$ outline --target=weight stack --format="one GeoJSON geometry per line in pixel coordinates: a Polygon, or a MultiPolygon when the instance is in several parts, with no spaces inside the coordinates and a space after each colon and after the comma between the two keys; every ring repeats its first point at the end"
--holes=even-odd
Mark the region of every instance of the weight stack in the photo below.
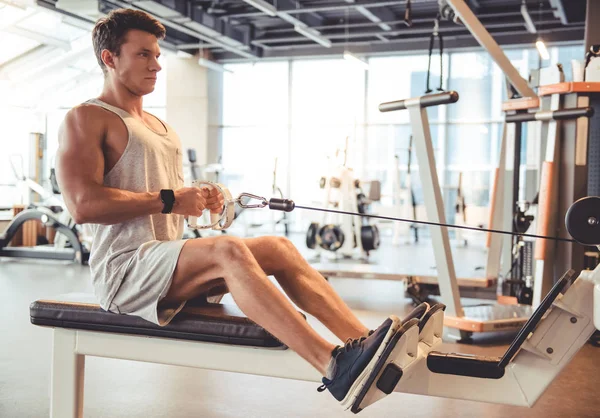
{"type": "Polygon", "coordinates": [[[600,94],[592,94],[590,97],[590,106],[594,108],[594,116],[590,119],[587,161],[588,169],[588,185],[587,196],[600,196],[600,94]]]}
{"type": "Polygon", "coordinates": [[[534,258],[533,241],[525,240],[522,255],[523,253],[523,271],[522,273],[523,277],[533,277],[533,268],[534,258]]]}

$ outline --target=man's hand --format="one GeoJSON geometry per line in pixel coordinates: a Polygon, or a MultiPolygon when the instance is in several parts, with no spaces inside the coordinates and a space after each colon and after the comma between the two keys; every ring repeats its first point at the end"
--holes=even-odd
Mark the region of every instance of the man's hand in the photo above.
{"type": "Polygon", "coordinates": [[[205,193],[200,188],[194,187],[188,187],[175,190],[175,203],[173,207],[172,213],[187,216],[201,217],[202,213],[207,207],[207,202],[204,196],[205,193]]]}
{"type": "Polygon", "coordinates": [[[219,190],[215,188],[210,188],[205,187],[201,188],[203,196],[206,200],[206,204],[205,207],[215,214],[220,214],[222,211],[224,203],[224,198],[222,194],[219,190]]]}
{"type": "Polygon", "coordinates": [[[205,209],[209,209],[211,213],[220,214],[224,204],[224,196],[216,189],[210,189],[206,187],[199,188],[195,187],[190,187],[188,188],[182,188],[175,191],[175,202],[172,213],[187,216],[191,216],[200,217],[205,209]]]}

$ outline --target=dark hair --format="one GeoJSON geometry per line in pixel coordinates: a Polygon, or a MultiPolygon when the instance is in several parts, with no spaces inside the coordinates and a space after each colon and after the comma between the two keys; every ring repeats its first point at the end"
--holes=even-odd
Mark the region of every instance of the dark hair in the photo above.
{"type": "Polygon", "coordinates": [[[106,75],[106,67],[101,57],[102,50],[106,49],[118,56],[120,52],[121,47],[125,41],[126,34],[130,30],[135,29],[144,31],[154,35],[158,39],[164,39],[166,32],[165,27],[157,20],[147,13],[142,11],[130,9],[117,9],[111,11],[107,16],[102,18],[97,21],[92,33],[94,51],[98,62],[102,70],[106,75]]]}

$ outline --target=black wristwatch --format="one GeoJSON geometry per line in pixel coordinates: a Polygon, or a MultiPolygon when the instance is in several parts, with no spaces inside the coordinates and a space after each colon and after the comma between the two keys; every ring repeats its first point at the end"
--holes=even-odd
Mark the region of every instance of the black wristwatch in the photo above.
{"type": "Polygon", "coordinates": [[[172,211],[175,201],[175,195],[173,190],[169,189],[164,189],[160,191],[160,197],[163,204],[164,204],[163,209],[161,213],[164,214],[170,214],[172,211]]]}

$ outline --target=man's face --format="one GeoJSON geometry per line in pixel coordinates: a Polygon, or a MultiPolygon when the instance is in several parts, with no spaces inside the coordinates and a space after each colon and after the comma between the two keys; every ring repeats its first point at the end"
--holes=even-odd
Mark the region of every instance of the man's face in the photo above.
{"type": "Polygon", "coordinates": [[[113,56],[115,69],[114,74],[120,83],[124,85],[131,93],[141,96],[148,94],[154,91],[157,75],[161,68],[157,58],[160,56],[160,50],[157,39],[154,35],[144,31],[134,29],[127,32],[124,43],[121,47],[119,56],[113,56]]]}

